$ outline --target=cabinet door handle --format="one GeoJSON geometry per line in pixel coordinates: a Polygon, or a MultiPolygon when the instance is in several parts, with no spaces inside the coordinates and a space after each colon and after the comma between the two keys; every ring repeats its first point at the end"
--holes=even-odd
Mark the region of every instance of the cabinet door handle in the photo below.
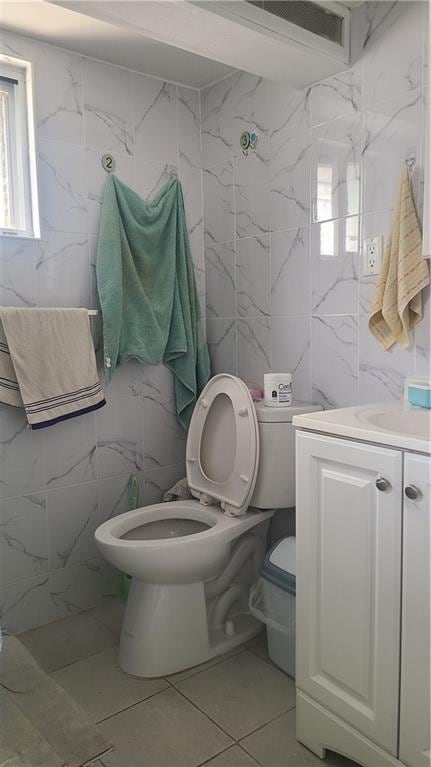
{"type": "Polygon", "coordinates": [[[414,500],[418,499],[421,495],[421,493],[419,489],[413,485],[407,485],[404,490],[405,494],[406,497],[410,500],[414,500]]]}
{"type": "Polygon", "coordinates": [[[377,478],[375,483],[378,490],[382,492],[386,491],[391,488],[391,484],[388,480],[381,476],[377,477],[377,478]]]}

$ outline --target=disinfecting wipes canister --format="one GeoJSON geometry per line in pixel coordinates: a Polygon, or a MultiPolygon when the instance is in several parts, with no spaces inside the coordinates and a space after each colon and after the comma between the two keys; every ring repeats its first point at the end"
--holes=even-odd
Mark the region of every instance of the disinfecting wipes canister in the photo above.
{"type": "Polygon", "coordinates": [[[264,403],[269,406],[290,406],[292,402],[292,377],[290,373],[269,373],[264,375],[264,403]]]}

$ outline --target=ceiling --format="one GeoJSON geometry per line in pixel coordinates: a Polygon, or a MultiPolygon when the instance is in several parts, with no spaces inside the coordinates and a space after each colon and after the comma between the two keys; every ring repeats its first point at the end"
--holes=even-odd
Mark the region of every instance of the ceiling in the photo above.
{"type": "Polygon", "coordinates": [[[49,43],[141,72],[197,88],[203,87],[222,78],[234,70],[224,64],[161,42],[146,37],[141,33],[88,16],[78,12],[40,0],[20,1],[13,2],[0,1],[0,26],[6,29],[45,41],[49,43]]]}
{"type": "MultiPolygon", "coordinates": [[[[199,89],[219,80],[238,68],[272,80],[290,83],[293,87],[301,88],[342,71],[348,61],[347,52],[322,47],[326,43],[306,38],[307,33],[297,27],[293,33],[280,28],[265,29],[261,18],[251,23],[227,13],[214,11],[219,5],[229,7],[229,2],[212,4],[210,0],[88,0],[0,0],[0,27],[36,38],[76,52],[151,75],[199,89]]],[[[357,0],[347,0],[339,5],[353,6],[361,3],[357,0]]]]}

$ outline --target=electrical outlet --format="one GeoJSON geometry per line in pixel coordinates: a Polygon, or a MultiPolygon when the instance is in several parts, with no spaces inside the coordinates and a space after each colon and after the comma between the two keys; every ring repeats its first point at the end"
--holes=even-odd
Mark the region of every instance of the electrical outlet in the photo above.
{"type": "Polygon", "coordinates": [[[364,240],[364,256],[363,275],[365,276],[378,274],[381,264],[382,259],[383,239],[384,238],[380,235],[373,237],[364,240]]]}

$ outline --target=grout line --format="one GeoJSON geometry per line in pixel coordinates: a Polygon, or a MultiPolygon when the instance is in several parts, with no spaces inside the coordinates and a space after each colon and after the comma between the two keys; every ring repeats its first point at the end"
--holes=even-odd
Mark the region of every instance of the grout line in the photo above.
{"type": "Polygon", "coordinates": [[[196,767],[204,767],[212,762],[213,759],[224,754],[236,745],[236,742],[235,744],[231,744],[216,754],[207,759],[203,762],[199,763],[200,764],[196,767]]]}
{"type": "MultiPolygon", "coordinates": [[[[176,685],[178,685],[202,673],[211,669],[237,655],[239,655],[243,652],[247,650],[246,645],[245,644],[238,646],[243,648],[238,650],[238,652],[233,652],[230,654],[221,656],[212,664],[203,669],[197,670],[193,673],[175,683],[171,681],[166,677],[167,681],[176,689],[176,685]]],[[[194,667],[197,669],[200,667],[194,667]]]]}
{"type": "MultiPolygon", "coordinates": [[[[273,723],[279,719],[280,719],[286,714],[296,709],[296,703],[290,707],[284,710],[266,722],[260,725],[245,735],[237,741],[238,745],[241,745],[243,741],[247,738],[263,729],[268,725],[273,723]]],[[[245,746],[242,747],[246,750],[245,746]]]]}
{"type": "Polygon", "coordinates": [[[237,742],[237,746],[248,756],[252,758],[259,766],[260,767],[264,767],[263,763],[259,760],[258,760],[256,756],[251,754],[242,746],[240,742],[237,742]]]}
{"type": "Polygon", "coordinates": [[[232,742],[230,745],[234,745],[237,742],[234,736],[232,736],[229,732],[225,730],[223,726],[221,725],[215,720],[210,716],[195,703],[185,695],[182,691],[177,688],[174,688],[177,693],[181,695],[181,696],[207,719],[211,722],[221,731],[228,737],[230,738],[232,742]]]}
{"type": "MultiPolygon", "coordinates": [[[[95,725],[99,725],[111,719],[124,712],[136,707],[140,704],[150,700],[155,697],[169,690],[168,686],[138,701],[102,719],[95,722],[95,725]]],[[[167,680],[163,677],[157,679],[162,679],[167,682],[167,680]]]]}
{"type": "MultiPolygon", "coordinates": [[[[95,652],[76,659],[71,662],[65,664],[49,671],[43,669],[47,675],[51,676],[52,675],[59,671],[61,671],[74,665],[81,662],[91,658],[95,658],[98,655],[100,655],[106,651],[111,648],[108,647],[103,650],[99,650],[95,652]]],[[[40,665],[41,665],[39,661],[35,658],[40,665]]]]}

